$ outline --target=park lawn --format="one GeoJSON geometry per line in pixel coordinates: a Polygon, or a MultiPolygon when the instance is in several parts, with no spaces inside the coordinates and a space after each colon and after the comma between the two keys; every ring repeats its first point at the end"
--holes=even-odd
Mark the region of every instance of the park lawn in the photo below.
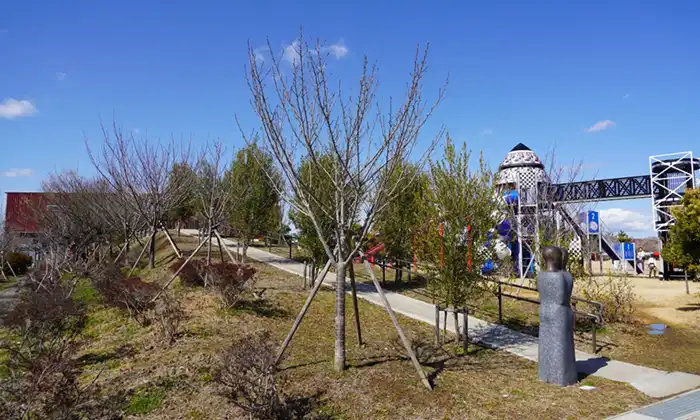
{"type": "MultiPolygon", "coordinates": [[[[598,355],[604,357],[668,371],[677,371],[700,374],[700,331],[687,325],[679,324],[670,324],[670,328],[662,335],[651,335],[646,332],[650,323],[669,323],[645,314],[642,305],[636,310],[636,321],[632,324],[608,324],[597,330],[598,355]]],[[[503,302],[503,324],[511,328],[532,335],[538,335],[539,322],[537,305],[504,297],[503,302]]],[[[433,303],[433,298],[427,289],[424,279],[409,281],[395,282],[395,271],[387,268],[385,288],[424,301],[433,303]]],[[[498,321],[498,302],[496,296],[488,294],[472,307],[473,315],[481,319],[494,323],[498,321]]],[[[575,339],[577,349],[591,354],[591,326],[584,317],[578,317],[575,339]]],[[[372,283],[362,264],[355,264],[357,281],[372,283]]],[[[537,299],[537,293],[523,290],[520,295],[537,299]]],[[[381,280],[381,269],[376,264],[373,268],[377,279],[381,280]]],[[[279,256],[284,256],[284,248],[272,246],[273,253],[277,250],[279,256]]],[[[517,294],[516,289],[511,289],[508,293],[517,294]]],[[[184,241],[192,241],[191,237],[184,241]]],[[[582,307],[584,311],[588,308],[582,307]]]]}
{"type": "MultiPolygon", "coordinates": [[[[678,371],[696,374],[700,374],[700,331],[691,326],[679,323],[671,324],[647,314],[641,303],[635,313],[635,321],[630,324],[607,324],[597,330],[597,355],[638,365],[669,371],[678,371]],[[662,335],[648,335],[648,325],[653,323],[666,323],[670,328],[662,335]]],[[[514,330],[537,336],[539,327],[538,306],[532,303],[520,301],[503,297],[503,324],[514,330]]],[[[477,304],[471,306],[473,316],[494,323],[498,322],[498,302],[496,296],[488,294],[477,304]]],[[[575,335],[575,342],[577,349],[590,354],[592,350],[591,345],[591,326],[584,317],[578,317],[575,335]]],[[[419,284],[410,285],[406,284],[396,285],[389,281],[387,289],[396,290],[410,297],[433,303],[433,298],[423,285],[419,284]]],[[[522,296],[537,299],[537,293],[522,290],[522,296]]]]}
{"type": "MultiPolygon", "coordinates": [[[[597,389],[586,391],[574,387],[562,388],[538,382],[536,364],[506,353],[472,346],[467,356],[460,356],[449,344],[424,368],[437,385],[432,393],[423,387],[411,363],[404,355],[389,317],[382,308],[360,301],[364,346],[358,346],[350,302],[348,302],[347,335],[348,369],[340,375],[333,371],[334,315],[334,292],[321,289],[297,333],[279,373],[280,390],[291,399],[305,398],[313,413],[338,418],[511,418],[535,419],[558,418],[603,418],[653,401],[625,384],[592,377],[586,378],[581,382],[597,389]]],[[[244,416],[221,396],[212,380],[216,361],[225,348],[247,332],[266,328],[280,343],[288,331],[308,292],[301,289],[298,277],[258,263],[252,262],[259,271],[258,287],[266,287],[267,304],[225,311],[220,309],[216,298],[206,290],[181,287],[176,280],[173,286],[188,316],[183,325],[183,336],[173,345],[164,345],[154,326],[142,328],[116,310],[102,306],[88,283],[82,283],[77,295],[90,304],[89,323],[83,334],[86,344],[80,355],[86,383],[102,371],[97,380],[105,397],[110,398],[128,414],[141,418],[239,418],[244,416]]],[[[400,324],[416,342],[430,343],[432,330],[425,324],[399,316],[400,324]]],[[[141,269],[139,274],[151,281],[162,281],[168,274],[161,267],[154,270],[141,269]]],[[[178,240],[180,248],[188,248],[188,239],[178,240]]],[[[164,264],[172,258],[159,255],[158,260],[164,264]]],[[[160,254],[168,253],[159,238],[160,254]]]]}
{"type": "Polygon", "coordinates": [[[16,277],[12,276],[7,276],[7,280],[6,282],[4,278],[0,277],[0,291],[6,290],[16,285],[17,281],[16,277]]]}

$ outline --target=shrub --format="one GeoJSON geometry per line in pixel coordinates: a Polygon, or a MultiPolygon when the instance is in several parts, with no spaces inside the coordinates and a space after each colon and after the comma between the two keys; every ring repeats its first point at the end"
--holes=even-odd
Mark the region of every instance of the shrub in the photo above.
{"type": "Polygon", "coordinates": [[[89,395],[88,388],[80,386],[78,379],[80,373],[75,363],[74,357],[78,346],[76,336],[86,323],[86,310],[85,305],[72,299],[69,295],[67,288],[60,285],[53,284],[36,290],[28,290],[21,297],[19,303],[6,315],[5,324],[15,336],[2,343],[1,347],[9,356],[6,365],[9,374],[0,381],[0,418],[78,418],[77,413],[85,412],[89,395]]]}
{"type": "Polygon", "coordinates": [[[254,285],[256,279],[255,277],[256,269],[246,264],[223,263],[219,263],[205,267],[202,271],[206,274],[209,284],[216,292],[225,308],[230,308],[237,304],[244,296],[245,292],[250,291],[254,285]]]}
{"type": "MultiPolygon", "coordinates": [[[[199,287],[204,286],[204,269],[206,262],[202,259],[197,260],[193,259],[181,269],[178,275],[182,284],[191,287],[199,287]]],[[[169,266],[169,270],[173,275],[177,272],[185,261],[184,259],[179,259],[169,266]]]]}
{"type": "Polygon", "coordinates": [[[158,323],[158,325],[163,336],[170,344],[174,343],[180,334],[180,326],[185,316],[185,314],[180,305],[179,301],[169,294],[163,293],[156,303],[154,310],[154,317],[158,323]]]}
{"type": "Polygon", "coordinates": [[[281,396],[278,391],[275,378],[276,369],[274,365],[275,357],[274,346],[267,331],[249,334],[238,340],[224,352],[219,365],[214,374],[214,381],[221,386],[223,395],[232,403],[246,412],[249,416],[259,419],[278,419],[289,418],[289,413],[281,396]]]}
{"type": "Polygon", "coordinates": [[[610,274],[605,278],[588,277],[581,287],[584,298],[602,303],[604,305],[603,314],[603,319],[609,323],[630,323],[634,321],[634,316],[635,308],[634,303],[636,299],[630,279],[626,276],[621,278],[615,278],[610,274]]]}
{"type": "Polygon", "coordinates": [[[25,292],[15,307],[6,315],[5,324],[9,329],[22,330],[22,335],[45,336],[60,338],[67,334],[76,334],[82,330],[87,319],[87,310],[83,303],[72,299],[67,288],[59,284],[48,284],[36,290],[30,289],[25,292]]]}
{"type": "Polygon", "coordinates": [[[29,269],[32,264],[32,257],[26,254],[19,252],[8,252],[4,258],[7,265],[3,265],[3,269],[6,274],[11,274],[14,270],[14,273],[18,275],[25,274],[29,269]],[[8,264],[11,268],[11,269],[7,266],[8,264]]]}
{"type": "Polygon", "coordinates": [[[130,316],[136,320],[140,325],[146,325],[150,323],[149,311],[155,308],[154,298],[160,290],[159,286],[151,283],[145,282],[138,277],[130,277],[126,278],[122,272],[114,265],[105,265],[93,270],[92,277],[93,285],[98,292],[102,295],[106,304],[128,311],[130,316]]]}

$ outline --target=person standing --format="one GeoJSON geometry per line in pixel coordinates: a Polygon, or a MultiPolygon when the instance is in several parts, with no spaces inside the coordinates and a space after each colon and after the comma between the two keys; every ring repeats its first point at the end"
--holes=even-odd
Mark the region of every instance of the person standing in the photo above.
{"type": "Polygon", "coordinates": [[[649,274],[649,278],[655,277],[658,275],[657,268],[657,262],[654,256],[655,255],[653,255],[648,258],[647,262],[647,266],[649,274]]]}

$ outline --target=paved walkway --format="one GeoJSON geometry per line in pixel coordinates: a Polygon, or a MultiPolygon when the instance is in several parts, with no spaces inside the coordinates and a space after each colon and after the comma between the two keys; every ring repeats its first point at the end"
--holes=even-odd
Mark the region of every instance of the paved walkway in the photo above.
{"type": "Polygon", "coordinates": [[[680,420],[700,419],[700,390],[696,390],[644,407],[611,418],[610,420],[680,420]]]}
{"type": "MultiPolygon", "coordinates": [[[[700,387],[700,376],[681,372],[668,372],[608,359],[576,350],[577,367],[579,372],[629,384],[649,396],[656,398],[662,398],[685,392],[700,387]]],[[[538,338],[512,330],[503,326],[490,323],[469,315],[468,320],[468,330],[470,339],[486,346],[503,350],[528,359],[537,362],[538,346],[538,338]]],[[[419,320],[434,326],[435,322],[435,309],[434,305],[393,292],[385,291],[385,295],[394,311],[414,319],[419,320]]],[[[247,251],[248,257],[296,275],[303,276],[304,267],[302,263],[281,257],[258,248],[249,247],[247,251]]],[[[358,296],[374,304],[382,305],[379,295],[373,285],[359,283],[357,287],[358,296]]],[[[329,272],[324,283],[332,286],[335,280],[335,275],[329,272]]],[[[198,231],[182,229],[181,233],[196,236],[198,231]]],[[[235,246],[237,242],[224,238],[225,246],[235,246]]],[[[448,330],[454,331],[454,321],[448,318],[448,330]]],[[[440,323],[445,322],[442,317],[440,323]]]]}

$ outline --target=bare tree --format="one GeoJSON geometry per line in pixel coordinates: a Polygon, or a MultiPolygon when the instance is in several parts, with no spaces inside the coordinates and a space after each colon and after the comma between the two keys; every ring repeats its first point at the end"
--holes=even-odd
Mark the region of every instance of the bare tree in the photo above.
{"type": "MultiPolygon", "coordinates": [[[[335,370],[345,369],[345,290],[347,266],[363,244],[363,240],[378,216],[406,183],[408,175],[400,170],[401,163],[413,155],[420,131],[442,96],[443,90],[439,91],[437,101],[427,104],[422,95],[422,84],[427,68],[427,49],[422,52],[418,49],[403,103],[397,107],[389,100],[389,109],[378,106],[376,68],[364,60],[362,73],[355,92],[347,92],[341,84],[331,80],[327,51],[321,42],[312,48],[301,38],[295,45],[296,51],[288,62],[273,55],[271,61],[257,62],[253,49],[249,48],[248,84],[252,95],[251,104],[261,123],[260,137],[263,147],[274,156],[289,187],[280,193],[293,209],[311,219],[328,258],[336,273],[336,325],[335,370]],[[299,162],[309,159],[330,182],[334,198],[331,203],[320,200],[298,171],[299,162]],[[335,248],[326,238],[319,223],[321,215],[329,216],[333,221],[335,248]],[[355,222],[363,226],[353,247],[347,239],[355,222]],[[333,162],[329,167],[317,164],[319,155],[329,153],[333,162]]],[[[418,159],[419,167],[424,165],[426,158],[444,133],[441,129],[418,159]]],[[[253,142],[257,133],[248,135],[241,130],[247,142],[253,142]]]]}
{"type": "Polygon", "coordinates": [[[97,155],[86,145],[93,165],[114,191],[125,195],[121,201],[131,206],[132,210],[140,215],[150,229],[149,250],[149,267],[155,267],[156,233],[162,229],[179,257],[180,252],[162,223],[169,212],[186,198],[190,188],[186,183],[168,183],[173,164],[187,162],[189,157],[189,145],[184,146],[172,140],[168,143],[152,143],[145,137],[137,139],[131,134],[125,135],[120,127],[113,123],[111,131],[103,126],[104,143],[101,152],[97,155]]]}
{"type": "MultiPolygon", "coordinates": [[[[224,183],[224,174],[227,166],[222,162],[223,152],[222,143],[218,141],[211,145],[207,145],[203,154],[196,165],[197,183],[194,189],[198,202],[197,207],[199,215],[204,221],[207,233],[207,254],[206,263],[207,267],[211,265],[212,243],[217,228],[226,218],[226,210],[230,200],[230,190],[224,183]]],[[[222,260],[223,258],[223,247],[218,235],[216,235],[222,260]]],[[[209,282],[205,274],[205,285],[209,282]]]]}

